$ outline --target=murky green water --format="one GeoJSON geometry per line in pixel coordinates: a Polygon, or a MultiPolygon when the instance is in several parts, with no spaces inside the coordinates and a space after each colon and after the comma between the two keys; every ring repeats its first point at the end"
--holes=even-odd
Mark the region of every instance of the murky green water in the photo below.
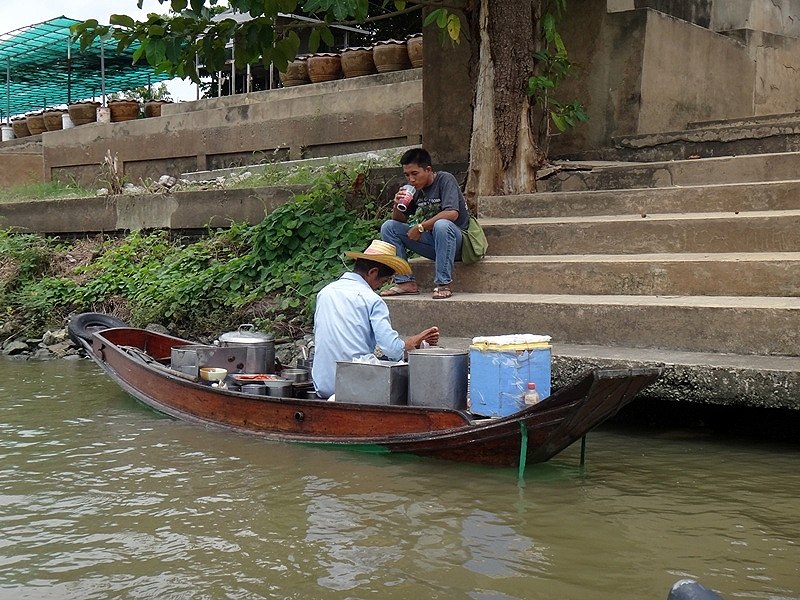
{"type": "Polygon", "coordinates": [[[365,455],[273,443],[172,421],[149,411],[118,389],[89,361],[18,362],[3,360],[0,392],[0,598],[71,599],[143,598],[418,599],[428,598],[624,600],[663,599],[674,580],[695,577],[727,598],[800,599],[800,446],[736,443],[679,431],[661,435],[608,428],[589,436],[587,468],[578,469],[578,447],[545,465],[530,467],[522,486],[513,472],[419,459],[365,455]]]}

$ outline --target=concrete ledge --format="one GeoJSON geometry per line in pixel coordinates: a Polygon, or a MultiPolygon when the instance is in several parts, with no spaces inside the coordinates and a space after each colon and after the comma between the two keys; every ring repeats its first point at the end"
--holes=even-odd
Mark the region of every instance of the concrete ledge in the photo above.
{"type": "Polygon", "coordinates": [[[537,191],[544,192],[637,188],[657,188],[675,186],[690,186],[795,180],[800,172],[800,152],[792,152],[721,157],[698,160],[682,160],[655,162],[647,164],[600,166],[587,171],[562,171],[537,182],[537,191]]]}
{"type": "Polygon", "coordinates": [[[519,333],[520,330],[551,335],[556,342],[638,348],[656,348],[680,351],[789,356],[800,356],[796,332],[800,330],[800,298],[668,296],[581,295],[457,293],[445,302],[422,295],[387,299],[394,326],[400,331],[417,331],[424,326],[439,325],[443,335],[457,337],[519,333]]]}
{"type": "Polygon", "coordinates": [[[49,234],[77,234],[161,228],[196,230],[208,227],[228,227],[232,222],[259,223],[266,215],[298,193],[305,190],[307,186],[284,186],[280,187],[178,192],[174,194],[153,194],[134,196],[125,195],[93,198],[49,200],[6,204],[0,204],[0,227],[49,234]]]}
{"type": "MultiPolygon", "coordinates": [[[[673,351],[665,350],[553,343],[552,380],[554,389],[566,385],[584,370],[597,367],[634,367],[662,365],[665,371],[659,379],[640,394],[639,398],[744,407],[800,409],[800,396],[795,392],[800,386],[800,373],[796,358],[673,351]]],[[[468,350],[471,338],[441,338],[440,345],[447,348],[468,350]]]]}

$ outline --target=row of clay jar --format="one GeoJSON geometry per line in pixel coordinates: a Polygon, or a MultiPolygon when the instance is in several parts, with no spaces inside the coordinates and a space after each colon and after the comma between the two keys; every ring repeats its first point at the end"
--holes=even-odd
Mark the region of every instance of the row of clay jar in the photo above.
{"type": "Polygon", "coordinates": [[[378,42],[373,47],[357,47],[347,48],[338,53],[320,53],[298,57],[289,64],[285,73],[280,73],[280,78],[284,87],[348,78],[421,67],[423,62],[422,47],[423,39],[421,34],[415,34],[402,41],[390,40],[378,42]]]}
{"type": "MultiPolygon", "coordinates": [[[[66,109],[48,109],[12,119],[11,124],[15,138],[20,138],[94,122],[98,120],[97,116],[101,103],[94,101],[83,101],[70,104],[66,109]]],[[[119,122],[136,119],[140,116],[140,102],[133,100],[112,100],[107,103],[111,122],[119,122]]],[[[160,100],[145,102],[144,107],[144,117],[161,116],[161,106],[170,101],[160,100]]]]}

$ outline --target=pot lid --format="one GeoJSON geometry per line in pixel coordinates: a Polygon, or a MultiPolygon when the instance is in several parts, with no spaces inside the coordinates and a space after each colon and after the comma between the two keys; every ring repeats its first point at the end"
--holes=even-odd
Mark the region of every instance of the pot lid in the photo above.
{"type": "Polygon", "coordinates": [[[220,342],[244,344],[255,344],[273,341],[273,336],[256,331],[253,324],[241,324],[237,331],[229,332],[223,334],[218,337],[220,342]]]}

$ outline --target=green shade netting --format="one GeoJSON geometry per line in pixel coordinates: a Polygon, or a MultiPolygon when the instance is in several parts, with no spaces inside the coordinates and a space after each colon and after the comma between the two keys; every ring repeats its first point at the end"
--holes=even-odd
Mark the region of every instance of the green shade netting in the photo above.
{"type": "MultiPolygon", "coordinates": [[[[0,35],[0,82],[6,82],[0,102],[0,113],[7,116],[100,96],[102,88],[101,65],[101,48],[99,39],[82,53],[77,42],[70,43],[69,27],[79,21],[62,16],[0,35]]],[[[115,41],[108,40],[103,49],[105,68],[105,90],[107,94],[149,85],[170,78],[167,73],[158,73],[143,60],[134,65],[132,59],[135,46],[117,55],[115,41]]]]}

